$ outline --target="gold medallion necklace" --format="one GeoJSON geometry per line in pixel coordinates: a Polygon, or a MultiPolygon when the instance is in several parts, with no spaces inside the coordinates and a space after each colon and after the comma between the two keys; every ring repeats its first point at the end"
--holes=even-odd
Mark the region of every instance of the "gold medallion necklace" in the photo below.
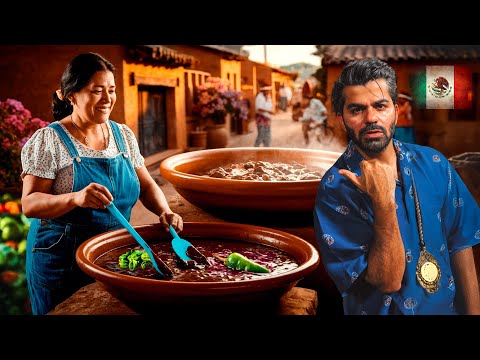
{"type": "MultiPolygon", "coordinates": [[[[89,141],[87,137],[75,123],[73,120],[73,116],[71,114],[71,121],[74,126],[80,133],[84,138],[84,141],[85,145],[88,145],[89,141]]],[[[106,135],[104,130],[101,124],[100,125],[102,131],[104,143],[104,149],[106,149],[107,148],[107,144],[106,135]]]]}
{"type": "Polygon", "coordinates": [[[413,179],[413,173],[412,175],[412,183],[417,223],[420,240],[420,245],[421,249],[419,258],[416,269],[416,277],[422,287],[426,289],[426,291],[433,294],[439,289],[441,270],[435,258],[426,250],[426,246],[423,235],[423,230],[419,202],[418,197],[413,179]]]}

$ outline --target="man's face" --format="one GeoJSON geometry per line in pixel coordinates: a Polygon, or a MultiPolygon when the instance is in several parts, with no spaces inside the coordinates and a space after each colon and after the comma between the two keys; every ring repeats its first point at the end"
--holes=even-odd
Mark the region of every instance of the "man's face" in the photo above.
{"type": "Polygon", "coordinates": [[[337,119],[344,125],[349,136],[357,146],[361,150],[367,154],[376,154],[382,152],[390,142],[394,134],[398,111],[398,106],[394,104],[388,92],[387,85],[384,79],[380,79],[375,81],[371,81],[364,85],[346,86],[343,91],[346,99],[343,109],[343,115],[337,115],[337,119]]]}

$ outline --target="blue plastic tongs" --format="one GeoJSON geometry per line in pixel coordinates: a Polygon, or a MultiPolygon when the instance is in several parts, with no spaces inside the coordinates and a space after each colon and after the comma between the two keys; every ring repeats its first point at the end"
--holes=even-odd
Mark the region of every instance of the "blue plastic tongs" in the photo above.
{"type": "Polygon", "coordinates": [[[123,215],[119,211],[113,203],[112,201],[110,204],[106,206],[107,208],[112,214],[128,231],[134,238],[143,248],[146,251],[150,258],[154,267],[161,275],[170,277],[173,275],[173,271],[153,252],[149,246],[138,233],[129,223],[123,215]]]}

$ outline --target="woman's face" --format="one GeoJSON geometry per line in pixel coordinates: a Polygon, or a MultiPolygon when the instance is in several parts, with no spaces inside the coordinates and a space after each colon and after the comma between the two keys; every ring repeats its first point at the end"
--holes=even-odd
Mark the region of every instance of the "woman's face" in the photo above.
{"type": "Polygon", "coordinates": [[[106,122],[109,118],[112,110],[116,101],[115,82],[113,73],[109,71],[97,71],[92,77],[88,83],[78,92],[73,95],[74,110],[81,119],[98,124],[106,122]]]}

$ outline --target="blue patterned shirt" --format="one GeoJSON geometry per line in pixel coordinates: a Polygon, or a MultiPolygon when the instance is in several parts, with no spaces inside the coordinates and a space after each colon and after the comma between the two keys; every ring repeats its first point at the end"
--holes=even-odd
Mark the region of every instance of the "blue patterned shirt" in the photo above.
{"type": "Polygon", "coordinates": [[[431,148],[414,144],[402,143],[393,139],[397,154],[399,170],[402,174],[402,180],[397,182],[395,197],[399,227],[405,249],[406,263],[401,289],[394,293],[383,293],[376,287],[369,285],[362,286],[361,291],[349,291],[352,285],[367,266],[368,250],[373,238],[373,226],[374,216],[370,197],[337,172],[341,169],[347,169],[361,176],[360,162],[364,159],[351,141],[346,150],[325,174],[320,183],[316,198],[314,214],[314,226],[323,264],[342,295],[345,314],[359,315],[408,314],[457,314],[454,304],[455,284],[450,262],[451,255],[465,248],[472,247],[480,242],[480,208],[455,170],[442,154],[431,148]],[[439,290],[432,294],[427,292],[419,283],[416,277],[416,268],[420,253],[420,240],[416,218],[412,184],[412,173],[420,206],[424,238],[426,249],[437,260],[441,273],[439,290]]]}

